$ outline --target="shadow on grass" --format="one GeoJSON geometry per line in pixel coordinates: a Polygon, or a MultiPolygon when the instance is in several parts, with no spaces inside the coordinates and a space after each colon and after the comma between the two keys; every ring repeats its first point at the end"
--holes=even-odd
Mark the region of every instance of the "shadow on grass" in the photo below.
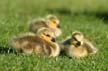
{"type": "Polygon", "coordinates": [[[103,12],[105,11],[101,12],[88,12],[86,11],[82,13],[85,15],[90,16],[94,16],[104,21],[104,22],[108,22],[108,12],[103,12]]]}
{"type": "Polygon", "coordinates": [[[86,10],[82,12],[78,11],[80,12],[74,12],[69,9],[65,8],[52,8],[54,9],[50,8],[48,8],[45,10],[49,13],[53,13],[51,14],[56,13],[63,15],[71,15],[75,16],[82,15],[90,16],[94,16],[104,21],[104,22],[108,22],[108,12],[106,11],[100,11],[96,12],[90,11],[86,11],[86,10]]]}
{"type": "Polygon", "coordinates": [[[49,12],[47,13],[56,13],[66,15],[71,15],[71,11],[69,9],[65,8],[54,8],[52,9],[48,8],[45,10],[49,12]]]}
{"type": "Polygon", "coordinates": [[[0,47],[0,54],[8,54],[12,53],[17,54],[17,53],[14,49],[1,46],[0,47]]]}

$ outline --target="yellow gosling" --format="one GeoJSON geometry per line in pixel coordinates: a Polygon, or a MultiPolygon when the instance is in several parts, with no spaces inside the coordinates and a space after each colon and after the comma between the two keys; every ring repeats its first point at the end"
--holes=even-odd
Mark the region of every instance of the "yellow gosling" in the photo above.
{"type": "Polygon", "coordinates": [[[56,42],[54,33],[49,29],[47,28],[42,28],[37,31],[37,35],[27,35],[20,37],[14,37],[9,40],[9,43],[11,47],[15,49],[20,51],[20,50],[27,54],[31,54],[34,53],[42,55],[46,55],[50,57],[55,57],[59,55],[60,50],[59,46],[56,42]]]}
{"type": "Polygon", "coordinates": [[[73,32],[72,35],[73,36],[69,38],[64,41],[60,44],[60,48],[61,47],[63,51],[65,51],[68,56],[70,57],[74,57],[79,58],[88,56],[89,54],[93,54],[97,52],[99,50],[97,48],[93,46],[91,42],[84,38],[84,35],[80,32],[73,32]]]}

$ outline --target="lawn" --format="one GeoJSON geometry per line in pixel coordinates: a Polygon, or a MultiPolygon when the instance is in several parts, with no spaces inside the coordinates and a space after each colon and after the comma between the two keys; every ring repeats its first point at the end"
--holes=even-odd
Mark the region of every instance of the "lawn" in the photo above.
{"type": "Polygon", "coordinates": [[[78,0],[80,1],[74,0],[53,0],[55,1],[47,0],[0,0],[0,45],[4,46],[5,47],[9,47],[8,43],[8,39],[12,37],[13,36],[21,34],[28,32],[28,28],[27,25],[28,21],[34,18],[43,17],[47,15],[48,14],[53,14],[57,15],[60,20],[61,26],[63,32],[61,36],[56,39],[58,39],[58,43],[65,38],[70,35],[71,35],[71,32],[76,31],[80,31],[84,33],[85,37],[89,39],[99,50],[97,54],[80,59],[72,58],[70,58],[63,54],[55,58],[53,58],[43,57],[38,55],[32,54],[34,55],[28,55],[21,53],[16,54],[12,53],[8,54],[0,54],[0,71],[108,71],[108,20],[108,1],[106,0],[78,0]],[[101,17],[97,16],[98,13],[103,15],[101,17]],[[103,14],[105,14],[105,18],[104,16],[103,14]]]}

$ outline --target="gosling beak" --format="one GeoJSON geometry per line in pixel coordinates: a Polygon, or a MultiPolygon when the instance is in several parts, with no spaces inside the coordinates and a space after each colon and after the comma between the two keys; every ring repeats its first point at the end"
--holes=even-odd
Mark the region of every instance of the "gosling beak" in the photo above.
{"type": "Polygon", "coordinates": [[[80,40],[79,42],[78,40],[77,45],[80,46],[81,44],[80,40]]]}
{"type": "Polygon", "coordinates": [[[54,38],[51,39],[52,42],[56,42],[56,39],[54,38]]]}
{"type": "Polygon", "coordinates": [[[60,25],[57,25],[57,28],[60,28],[60,25]]]}

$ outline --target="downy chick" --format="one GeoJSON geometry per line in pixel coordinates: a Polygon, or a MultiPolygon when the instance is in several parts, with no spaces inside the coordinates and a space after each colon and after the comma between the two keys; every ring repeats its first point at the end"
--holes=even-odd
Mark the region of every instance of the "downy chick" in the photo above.
{"type": "Polygon", "coordinates": [[[34,32],[35,34],[37,31],[37,30],[43,27],[49,28],[52,29],[52,30],[55,34],[56,38],[57,37],[61,35],[61,30],[59,22],[59,20],[56,16],[52,15],[48,15],[45,19],[43,18],[39,19],[35,19],[33,20],[29,23],[29,27],[30,31],[34,32]]]}
{"type": "Polygon", "coordinates": [[[50,29],[46,28],[42,28],[38,30],[37,35],[27,35],[20,37],[14,37],[10,39],[9,43],[11,47],[15,49],[23,52],[27,54],[32,54],[33,52],[37,54],[44,55],[46,55],[50,57],[54,57],[59,55],[60,49],[57,43],[56,42],[55,35],[54,34],[50,29]]]}
{"type": "Polygon", "coordinates": [[[53,15],[48,15],[46,18],[46,23],[47,23],[49,28],[51,28],[54,32],[56,37],[60,36],[62,32],[61,30],[59,18],[58,20],[57,16],[53,15]]]}
{"type": "Polygon", "coordinates": [[[63,42],[62,42],[60,46],[61,46],[62,50],[64,50],[69,57],[74,57],[79,58],[84,57],[89,55],[87,54],[92,54],[97,52],[98,49],[94,47],[91,43],[91,42],[84,38],[84,35],[80,32],[73,32],[72,35],[72,37],[68,39],[63,42]]]}

